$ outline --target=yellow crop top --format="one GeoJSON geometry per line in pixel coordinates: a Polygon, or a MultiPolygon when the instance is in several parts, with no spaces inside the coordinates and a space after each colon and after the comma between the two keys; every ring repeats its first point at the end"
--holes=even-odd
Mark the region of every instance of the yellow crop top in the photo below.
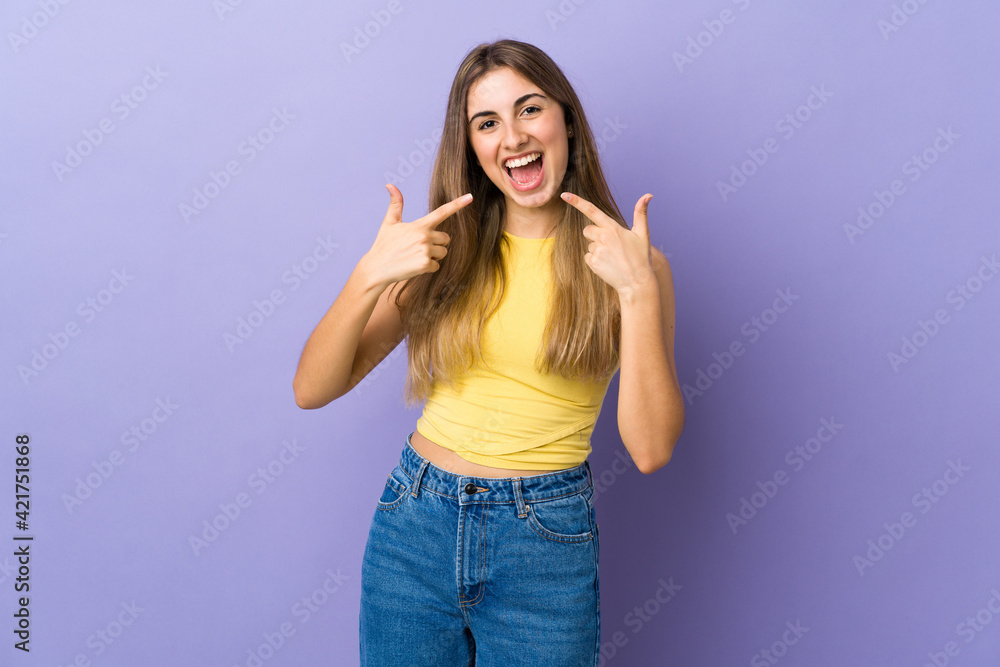
{"type": "Polygon", "coordinates": [[[536,470],[560,470],[584,462],[592,450],[590,439],[612,377],[599,384],[570,380],[555,374],[541,374],[535,369],[536,353],[545,327],[551,295],[550,263],[555,237],[536,239],[516,237],[504,231],[510,247],[503,246],[507,281],[500,307],[486,322],[483,334],[483,357],[489,361],[484,365],[481,358],[456,381],[456,389],[435,381],[416,426],[422,435],[469,461],[493,467],[536,470]]]}

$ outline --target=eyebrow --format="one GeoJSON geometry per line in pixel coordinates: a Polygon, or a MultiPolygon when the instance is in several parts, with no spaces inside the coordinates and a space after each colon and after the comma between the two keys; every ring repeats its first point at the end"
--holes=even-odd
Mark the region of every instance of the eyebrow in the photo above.
{"type": "MultiPolygon", "coordinates": [[[[520,97],[514,102],[513,107],[517,107],[527,100],[533,97],[538,97],[544,100],[548,100],[545,96],[538,93],[530,93],[520,97]]],[[[478,112],[471,117],[468,122],[470,124],[477,118],[481,116],[498,115],[495,111],[486,110],[478,112]]]]}

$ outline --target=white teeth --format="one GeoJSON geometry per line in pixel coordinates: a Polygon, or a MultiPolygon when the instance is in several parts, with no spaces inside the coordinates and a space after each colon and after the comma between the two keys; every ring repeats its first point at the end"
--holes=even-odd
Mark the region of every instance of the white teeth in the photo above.
{"type": "Polygon", "coordinates": [[[523,166],[537,159],[541,156],[541,152],[535,152],[527,156],[514,160],[509,160],[505,162],[505,167],[512,168],[523,166]]]}

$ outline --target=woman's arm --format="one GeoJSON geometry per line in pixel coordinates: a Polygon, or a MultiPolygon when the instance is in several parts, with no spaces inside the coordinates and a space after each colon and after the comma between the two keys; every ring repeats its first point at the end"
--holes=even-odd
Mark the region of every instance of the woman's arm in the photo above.
{"type": "Polygon", "coordinates": [[[305,345],[293,383],[296,403],[304,409],[319,408],[348,392],[394,349],[403,338],[402,320],[393,295],[393,285],[403,286],[410,277],[439,270],[441,261],[447,254],[448,234],[435,229],[440,223],[472,201],[472,194],[466,194],[449,202],[411,223],[402,222],[403,196],[395,185],[387,184],[390,203],[373,245],[358,263],[337,299],[315,329],[305,345]]]}
{"type": "Polygon", "coordinates": [[[619,292],[622,315],[618,417],[619,432],[625,445],[640,471],[650,475],[669,461],[684,424],[684,404],[676,372],[673,353],[675,321],[674,289],[669,262],[659,250],[651,247],[653,275],[646,275],[631,288],[619,292]]]}
{"type": "Polygon", "coordinates": [[[398,345],[402,337],[402,323],[394,299],[392,287],[403,283],[382,284],[376,281],[367,269],[366,258],[362,258],[348,279],[336,300],[311,334],[304,347],[293,383],[296,404],[305,410],[322,407],[345,394],[359,382],[398,345]]]}
{"type": "Polygon", "coordinates": [[[572,193],[564,192],[561,197],[588,217],[595,224],[583,226],[582,233],[590,242],[584,259],[590,269],[617,290],[621,309],[620,374],[618,412],[618,426],[623,442],[640,471],[646,474],[654,472],[669,461],[684,424],[684,407],[673,358],[674,326],[674,293],[670,268],[665,256],[650,243],[647,210],[652,195],[648,193],[639,198],[635,206],[631,230],[621,225],[591,203],[572,193]]]}

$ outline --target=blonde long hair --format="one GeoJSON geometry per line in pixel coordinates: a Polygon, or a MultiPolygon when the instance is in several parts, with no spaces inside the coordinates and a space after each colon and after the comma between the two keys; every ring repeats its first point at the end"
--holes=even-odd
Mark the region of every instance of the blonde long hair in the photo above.
{"type": "MultiPolygon", "coordinates": [[[[456,379],[481,355],[483,330],[487,320],[500,305],[506,282],[502,259],[504,196],[479,167],[468,136],[467,99],[469,90],[484,74],[506,66],[533,83],[562,106],[567,124],[575,130],[569,140],[568,167],[559,191],[571,191],[588,200],[627,229],[602,172],[593,135],[577,95],[559,67],[539,47],[506,39],[476,46],[461,63],[450,90],[444,126],[430,184],[429,211],[471,191],[475,200],[436,227],[451,237],[439,270],[410,278],[396,296],[408,349],[408,371],[405,393],[407,407],[427,399],[436,380],[453,386],[456,379]]],[[[581,232],[590,221],[572,206],[566,204],[555,234],[552,263],[554,293],[535,367],[542,373],[554,373],[570,379],[599,382],[608,380],[618,367],[621,318],[619,299],[614,289],[592,271],[583,260],[590,242],[581,232]]]]}

